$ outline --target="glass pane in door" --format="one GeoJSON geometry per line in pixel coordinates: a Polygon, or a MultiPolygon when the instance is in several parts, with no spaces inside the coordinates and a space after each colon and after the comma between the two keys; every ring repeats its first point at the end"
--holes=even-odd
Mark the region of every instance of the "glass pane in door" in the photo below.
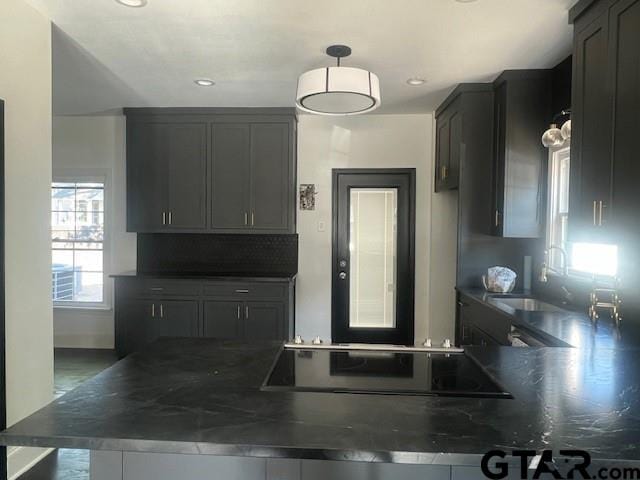
{"type": "Polygon", "coordinates": [[[350,188],[350,226],[349,247],[350,251],[349,292],[349,326],[356,328],[395,328],[396,322],[397,233],[397,212],[398,192],[397,188],[350,188]]]}

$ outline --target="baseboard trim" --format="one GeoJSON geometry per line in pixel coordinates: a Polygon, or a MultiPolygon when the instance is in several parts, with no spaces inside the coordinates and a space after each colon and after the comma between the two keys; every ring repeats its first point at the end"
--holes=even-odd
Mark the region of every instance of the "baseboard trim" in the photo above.
{"type": "Polygon", "coordinates": [[[49,448],[23,447],[10,447],[7,454],[8,480],[15,480],[33,467],[44,458],[51,453],[55,449],[49,448]]]}

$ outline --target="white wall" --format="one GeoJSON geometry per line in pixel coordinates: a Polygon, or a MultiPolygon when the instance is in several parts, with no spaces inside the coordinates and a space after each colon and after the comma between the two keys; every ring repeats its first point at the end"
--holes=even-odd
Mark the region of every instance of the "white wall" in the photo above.
{"type": "MultiPolygon", "coordinates": [[[[136,234],[126,232],[125,140],[125,116],[56,116],[53,120],[53,165],[54,175],[70,176],[101,175],[107,177],[106,216],[105,220],[106,234],[105,270],[107,274],[136,269],[136,234]]],[[[114,325],[112,308],[104,311],[63,308],[56,308],[54,312],[54,339],[56,347],[95,348],[114,348],[114,325]]],[[[108,284],[112,285],[113,279],[107,279],[108,284]]],[[[112,299],[107,298],[112,305],[112,299]]]]}
{"type": "MultiPolygon", "coordinates": [[[[299,118],[298,141],[298,182],[316,184],[316,211],[298,211],[299,255],[299,269],[296,294],[296,332],[308,340],[317,334],[326,339],[331,338],[331,257],[332,181],[331,172],[333,168],[416,168],[416,246],[415,339],[420,341],[430,335],[430,329],[439,334],[453,324],[453,317],[430,319],[431,310],[429,305],[430,275],[439,275],[438,263],[434,269],[430,264],[430,244],[443,241],[438,235],[451,233],[438,229],[434,232],[437,238],[430,240],[432,207],[433,115],[372,115],[348,117],[327,117],[304,115],[299,118]],[[324,231],[319,231],[318,222],[324,222],[324,231]]],[[[442,209],[439,203],[433,212],[441,215],[442,209]]],[[[445,240],[455,242],[455,238],[445,240]]],[[[446,300],[437,298],[438,302],[446,300]]]]}
{"type": "MultiPolygon", "coordinates": [[[[6,221],[5,228],[6,254],[6,349],[7,423],[11,425],[45,405],[53,397],[53,341],[52,328],[50,234],[51,124],[51,30],[50,21],[22,0],[1,0],[0,5],[0,63],[2,70],[0,77],[0,96],[5,102],[5,183],[6,221]]],[[[9,471],[12,476],[44,451],[40,449],[9,449],[9,471]]]]}

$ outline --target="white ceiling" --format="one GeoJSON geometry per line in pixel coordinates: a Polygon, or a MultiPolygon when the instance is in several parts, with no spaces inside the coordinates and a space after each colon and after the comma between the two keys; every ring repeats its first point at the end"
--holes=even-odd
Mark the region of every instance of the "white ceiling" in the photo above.
{"type": "Polygon", "coordinates": [[[353,47],[353,55],[342,63],[369,69],[380,75],[383,99],[382,113],[408,113],[432,111],[457,83],[491,80],[504,69],[552,67],[571,52],[571,28],[567,22],[567,10],[576,0],[478,0],[472,4],[446,0],[149,0],[145,8],[126,8],[111,0],[32,0],[54,21],[54,112],[58,114],[94,113],[126,106],[294,106],[297,75],[308,69],[333,64],[323,50],[332,43],[343,43],[353,47]],[[192,79],[200,77],[212,78],[217,86],[205,88],[196,86],[192,79]],[[416,76],[429,80],[421,87],[407,86],[406,79],[416,76]]]}

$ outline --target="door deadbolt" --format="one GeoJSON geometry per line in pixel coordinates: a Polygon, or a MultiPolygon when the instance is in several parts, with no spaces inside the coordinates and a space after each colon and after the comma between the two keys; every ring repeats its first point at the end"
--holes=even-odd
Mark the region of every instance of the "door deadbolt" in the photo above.
{"type": "Polygon", "coordinates": [[[347,279],[346,278],[347,274],[345,273],[347,272],[339,272],[339,275],[338,275],[341,280],[347,279]]]}
{"type": "Polygon", "coordinates": [[[346,260],[340,260],[339,265],[341,268],[345,268],[347,265],[347,264],[346,260]]]}

